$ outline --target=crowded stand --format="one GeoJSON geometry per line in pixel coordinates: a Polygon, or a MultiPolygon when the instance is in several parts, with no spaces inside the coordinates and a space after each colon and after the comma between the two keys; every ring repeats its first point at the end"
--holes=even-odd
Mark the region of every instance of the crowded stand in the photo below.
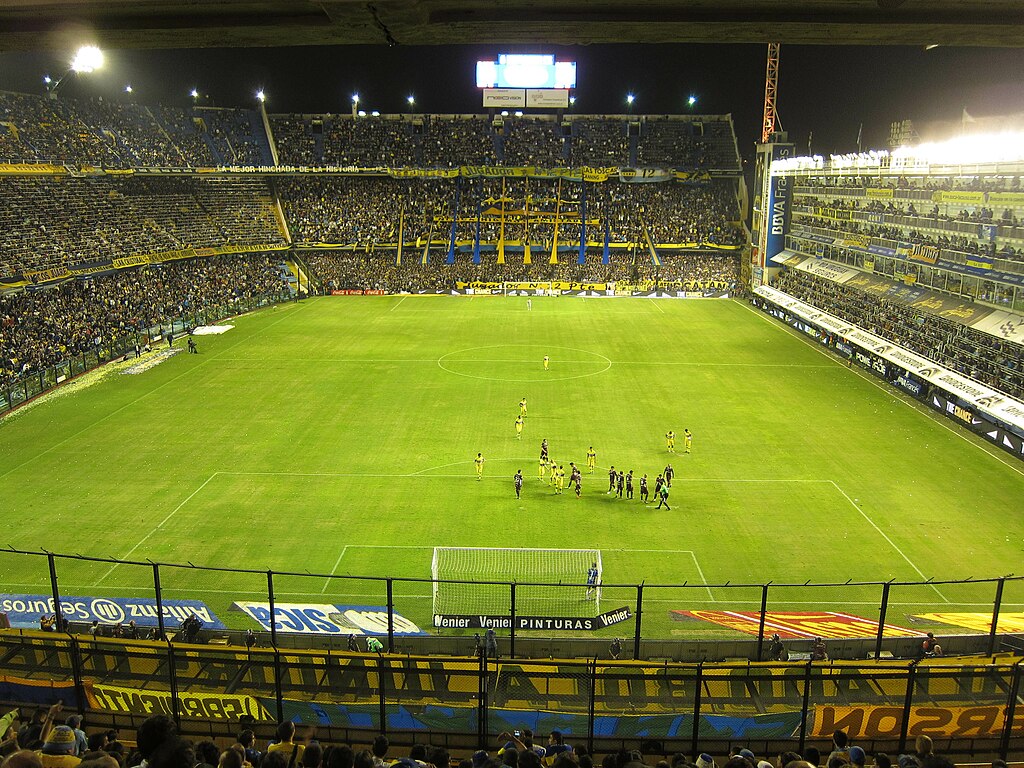
{"type": "Polygon", "coordinates": [[[178,318],[196,315],[217,307],[227,316],[232,306],[256,297],[283,298],[286,290],[277,258],[263,256],[227,255],[170,262],[121,271],[88,279],[67,281],[55,287],[0,296],[0,387],[7,387],[22,377],[88,352],[132,349],[136,343],[145,343],[143,337],[151,328],[160,328],[178,318]]]}
{"type": "Polygon", "coordinates": [[[6,202],[0,213],[0,277],[103,261],[113,258],[194,248],[273,245],[285,243],[270,204],[270,192],[265,181],[254,179],[217,179],[133,177],[74,178],[62,176],[0,177],[0,196],[6,202]]]}
{"type": "Polygon", "coordinates": [[[898,303],[870,295],[862,291],[796,270],[785,270],[773,284],[775,288],[897,344],[952,370],[1020,400],[1024,398],[1024,348],[1014,342],[976,330],[957,322],[898,303]]]}
{"type": "Polygon", "coordinates": [[[608,167],[629,165],[630,151],[627,130],[628,124],[624,119],[589,117],[575,119],[572,124],[573,138],[571,149],[572,166],[608,167]]]}

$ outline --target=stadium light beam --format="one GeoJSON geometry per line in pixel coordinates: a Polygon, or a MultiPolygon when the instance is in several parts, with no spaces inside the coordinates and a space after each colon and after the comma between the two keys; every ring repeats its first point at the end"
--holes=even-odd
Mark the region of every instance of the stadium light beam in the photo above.
{"type": "Polygon", "coordinates": [[[198,99],[200,95],[197,88],[193,88],[189,93],[190,96],[194,99],[198,99]]]}
{"type": "Polygon", "coordinates": [[[90,73],[102,67],[104,63],[104,54],[96,45],[87,45],[79,48],[70,62],[69,68],[64,75],[55,81],[47,74],[44,78],[49,95],[55,96],[57,91],[71,74],[90,73]]]}
{"type": "Polygon", "coordinates": [[[569,99],[569,105],[571,106],[575,105],[576,101],[576,97],[574,96],[570,96],[569,99]]]}
{"type": "Polygon", "coordinates": [[[635,100],[635,96],[631,93],[627,93],[626,97],[627,111],[631,112],[635,100]]]}
{"type": "Polygon", "coordinates": [[[410,108],[411,109],[415,104],[415,99],[413,95],[409,95],[407,98],[407,102],[410,108]]]}

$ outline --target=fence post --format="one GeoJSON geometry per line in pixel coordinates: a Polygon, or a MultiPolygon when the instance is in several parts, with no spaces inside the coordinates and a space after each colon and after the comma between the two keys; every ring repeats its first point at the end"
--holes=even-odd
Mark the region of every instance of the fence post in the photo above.
{"type": "Polygon", "coordinates": [[[386,582],[387,594],[388,630],[388,653],[394,653],[394,618],[393,595],[393,579],[389,577],[386,582]]]}
{"type": "Polygon", "coordinates": [[[801,721],[798,746],[798,752],[802,755],[804,753],[806,738],[810,693],[812,662],[808,660],[806,663],[804,681],[804,687],[802,703],[801,721]]]}
{"type": "Polygon", "coordinates": [[[387,730],[386,719],[386,691],[385,668],[387,661],[383,654],[378,654],[378,661],[377,665],[379,689],[379,708],[380,730],[381,735],[386,735],[387,730]]]}
{"type": "Polygon", "coordinates": [[[998,621],[1005,581],[1005,577],[998,578],[993,610],[989,638],[988,655],[994,655],[996,646],[998,621]]]}
{"type": "Polygon", "coordinates": [[[55,565],[55,556],[51,553],[47,553],[49,571],[52,596],[54,606],[55,626],[55,631],[60,632],[63,628],[63,616],[60,601],[60,597],[57,577],[55,565]]]}
{"type": "Polygon", "coordinates": [[[166,640],[166,631],[163,614],[162,593],[159,570],[159,566],[156,562],[152,563],[155,596],[157,611],[158,631],[160,640],[166,640]]]}
{"type": "Polygon", "coordinates": [[[176,674],[176,658],[173,644],[167,640],[168,664],[168,678],[169,682],[172,716],[176,724],[180,727],[180,718],[179,699],[176,674]]]}
{"type": "MultiPolygon", "coordinates": [[[[516,600],[516,584],[514,581],[510,583],[510,616],[511,620],[510,633],[510,641],[509,658],[515,658],[516,600]]],[[[485,656],[487,653],[487,645],[485,639],[485,656]]]]}
{"type": "Polygon", "coordinates": [[[633,655],[635,661],[640,659],[640,651],[642,624],[643,581],[637,587],[637,592],[635,622],[634,647],[633,655]]]}
{"type": "Polygon", "coordinates": [[[81,668],[81,653],[78,639],[74,636],[69,634],[72,668],[76,695],[78,702],[77,710],[80,715],[84,715],[87,703],[86,694],[82,677],[81,668]]]}
{"type": "Polygon", "coordinates": [[[690,750],[691,758],[695,763],[699,754],[699,734],[703,665],[703,660],[697,664],[696,674],[693,713],[693,722],[691,738],[691,746],[690,750]]]}
{"type": "Polygon", "coordinates": [[[913,699],[913,693],[917,668],[917,661],[910,662],[907,679],[907,684],[903,709],[899,745],[898,749],[900,754],[905,753],[907,737],[909,728],[910,715],[913,699]]]}
{"type": "Polygon", "coordinates": [[[762,588],[759,622],[758,636],[755,661],[759,661],[763,659],[763,645],[769,585],[765,583],[762,588]]]}
{"type": "Polygon", "coordinates": [[[890,588],[892,582],[890,581],[883,584],[879,613],[879,618],[874,655],[876,662],[880,657],[884,632],[890,588]]]}
{"type": "Polygon", "coordinates": [[[590,684],[588,708],[588,722],[587,743],[588,751],[593,755],[594,749],[594,723],[596,707],[596,675],[597,659],[595,655],[591,662],[590,671],[590,684]]]}
{"type": "Polygon", "coordinates": [[[487,700],[488,696],[486,652],[482,652],[478,654],[478,699],[479,703],[478,714],[478,749],[486,749],[488,741],[487,736],[487,718],[488,704],[487,700]]]}
{"type": "Polygon", "coordinates": [[[1009,746],[1013,730],[1013,726],[1016,704],[1019,693],[1021,673],[1019,660],[1012,666],[1011,681],[1006,708],[1006,712],[1003,731],[1001,737],[999,751],[1000,757],[1004,760],[1008,759],[1009,746]]]}
{"type": "Polygon", "coordinates": [[[273,572],[268,569],[267,574],[268,600],[270,617],[271,641],[274,652],[275,697],[277,721],[279,723],[283,721],[283,697],[281,679],[282,675],[281,670],[280,652],[277,646],[275,603],[273,577],[273,572]]]}

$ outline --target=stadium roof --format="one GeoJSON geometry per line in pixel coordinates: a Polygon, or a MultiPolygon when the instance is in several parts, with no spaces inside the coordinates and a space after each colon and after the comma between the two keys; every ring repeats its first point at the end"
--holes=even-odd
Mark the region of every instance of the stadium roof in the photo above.
{"type": "Polygon", "coordinates": [[[67,49],[69,36],[78,41],[86,30],[99,45],[114,48],[180,48],[358,44],[414,45],[480,43],[658,43],[681,42],[735,43],[771,41],[806,44],[877,44],[1023,47],[1024,43],[1024,4],[1019,0],[778,0],[767,2],[755,0],[201,0],[5,0],[0,6],[0,51],[67,49]]]}

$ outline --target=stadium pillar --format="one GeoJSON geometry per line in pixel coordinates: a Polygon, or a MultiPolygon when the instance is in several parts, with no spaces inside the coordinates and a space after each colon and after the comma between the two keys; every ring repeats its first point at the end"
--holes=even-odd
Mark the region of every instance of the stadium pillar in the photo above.
{"type": "Polygon", "coordinates": [[[152,563],[155,599],[156,603],[159,638],[162,640],[166,639],[162,600],[162,593],[159,570],[159,566],[156,562],[152,563]]]}
{"type": "Polygon", "coordinates": [[[886,618],[891,582],[885,582],[883,586],[879,612],[878,630],[877,631],[874,656],[876,661],[880,658],[886,618]]]}
{"type": "Polygon", "coordinates": [[[762,592],[760,609],[758,637],[755,661],[762,661],[762,656],[765,624],[766,620],[766,615],[769,584],[762,585],[762,592]]]}
{"type": "Polygon", "coordinates": [[[996,646],[998,622],[1003,592],[1005,580],[1005,577],[998,580],[994,602],[989,638],[988,655],[994,655],[996,646]]]}
{"type": "Polygon", "coordinates": [[[516,584],[514,581],[510,583],[510,641],[509,658],[515,658],[515,636],[516,614],[516,584]]]}
{"type": "Polygon", "coordinates": [[[47,556],[52,594],[56,631],[61,631],[63,626],[63,617],[60,602],[60,597],[57,577],[55,565],[55,556],[48,552],[47,556]]]}
{"type": "Polygon", "coordinates": [[[377,671],[378,672],[380,733],[385,736],[387,731],[386,716],[386,686],[385,667],[387,662],[383,654],[378,654],[377,671]]]}
{"type": "Polygon", "coordinates": [[[909,665],[902,717],[898,754],[903,754],[906,750],[906,745],[908,733],[917,666],[917,662],[915,661],[909,665]]]}
{"type": "Polygon", "coordinates": [[[634,660],[640,660],[640,652],[642,621],[643,583],[643,582],[637,586],[637,592],[635,618],[634,647],[634,660]]]}
{"type": "Polygon", "coordinates": [[[803,754],[805,749],[811,681],[812,662],[808,660],[805,667],[804,686],[802,702],[801,719],[798,746],[798,753],[803,754]]]}
{"type": "Polygon", "coordinates": [[[387,596],[388,628],[388,653],[394,653],[394,617],[393,594],[393,579],[389,577],[386,582],[387,596]]]}
{"type": "Polygon", "coordinates": [[[1007,761],[1011,737],[1014,730],[1014,721],[1016,705],[1019,693],[1021,673],[1020,661],[1013,665],[1004,726],[1000,741],[999,754],[1003,760],[1007,761]]]}
{"type": "Polygon", "coordinates": [[[596,704],[596,688],[597,666],[597,658],[595,657],[591,662],[589,673],[589,684],[588,723],[587,748],[591,755],[594,749],[594,727],[596,704]]]}
{"type": "Polygon", "coordinates": [[[691,760],[695,762],[700,753],[699,746],[699,733],[703,668],[703,660],[697,664],[694,692],[693,721],[691,740],[691,746],[690,750],[691,760]]]}

